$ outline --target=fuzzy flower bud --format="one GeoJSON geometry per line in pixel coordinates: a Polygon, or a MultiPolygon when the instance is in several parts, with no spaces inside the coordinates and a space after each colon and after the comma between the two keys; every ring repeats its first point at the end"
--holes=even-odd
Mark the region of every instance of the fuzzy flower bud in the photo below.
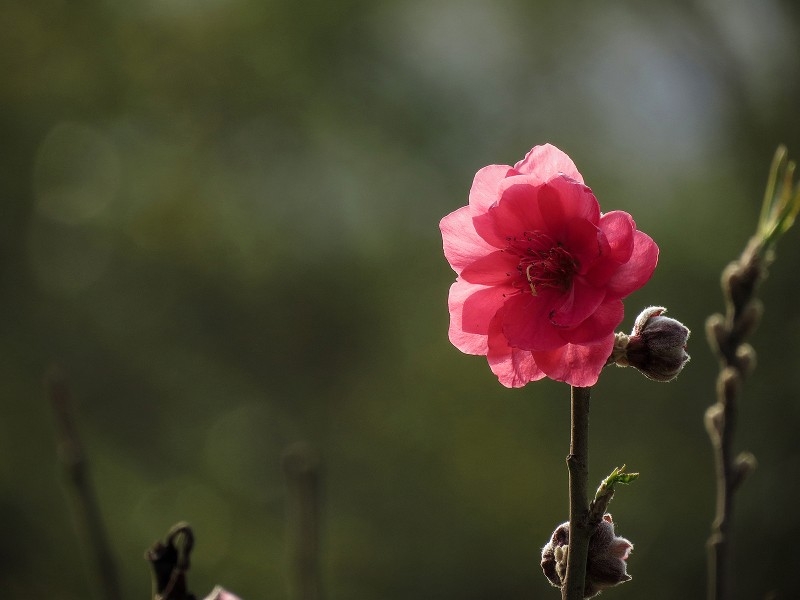
{"type": "Polygon", "coordinates": [[[704,420],[707,431],[711,439],[715,446],[721,444],[721,437],[724,426],[725,418],[723,405],[716,403],[708,407],[705,414],[704,420]]]}
{"type": "Polygon", "coordinates": [[[663,316],[667,309],[661,307],[648,307],[637,318],[630,336],[619,333],[612,358],[618,366],[634,366],[650,379],[663,382],[670,381],[678,375],[690,358],[686,351],[686,346],[690,333],[689,329],[675,319],[663,316]]]}
{"type": "Polygon", "coordinates": [[[756,364],[756,353],[753,347],[750,344],[744,343],[737,346],[735,353],[736,365],[743,376],[747,376],[751,374],[755,368],[756,364]]]}
{"type": "Polygon", "coordinates": [[[216,586],[208,596],[203,600],[240,600],[239,597],[226,590],[220,586],[216,586]]]}
{"type": "Polygon", "coordinates": [[[733,463],[733,475],[731,483],[734,489],[739,487],[744,480],[757,468],[757,460],[753,454],[749,452],[741,452],[736,458],[733,463]]]}
{"type": "MultiPolygon", "coordinates": [[[[605,589],[618,585],[631,579],[626,570],[628,557],[633,547],[632,543],[626,539],[615,535],[611,514],[605,514],[590,539],[584,594],[584,598],[592,598],[605,589]]],[[[543,548],[541,566],[544,573],[553,586],[561,588],[565,580],[569,549],[569,523],[565,522],[556,529],[547,545],[543,548]]]]}

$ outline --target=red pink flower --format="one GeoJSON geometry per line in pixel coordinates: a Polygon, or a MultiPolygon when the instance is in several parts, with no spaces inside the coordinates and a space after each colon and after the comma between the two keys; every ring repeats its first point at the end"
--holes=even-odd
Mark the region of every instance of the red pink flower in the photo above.
{"type": "Polygon", "coordinates": [[[658,248],[650,237],[638,230],[630,214],[618,210],[602,214],[597,201],[570,158],[552,145],[536,146],[517,165],[490,165],[477,172],[469,196],[469,204],[444,217],[440,222],[445,256],[458,277],[449,290],[450,341],[464,353],[486,356],[492,371],[506,387],[518,387],[545,377],[582,387],[594,385],[614,345],[614,331],[623,319],[623,299],[649,280],[657,264],[658,248]]]}

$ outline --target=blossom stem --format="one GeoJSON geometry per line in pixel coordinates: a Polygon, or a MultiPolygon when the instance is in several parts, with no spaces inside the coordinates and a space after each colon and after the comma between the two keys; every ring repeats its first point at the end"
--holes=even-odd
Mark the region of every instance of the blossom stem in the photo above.
{"type": "Polygon", "coordinates": [[[565,581],[562,590],[562,600],[583,600],[584,594],[589,542],[592,528],[589,517],[588,486],[588,449],[590,394],[591,389],[572,386],[571,391],[571,427],[570,452],[567,458],[569,482],[570,512],[569,516],[570,532],[568,561],[565,581]]]}

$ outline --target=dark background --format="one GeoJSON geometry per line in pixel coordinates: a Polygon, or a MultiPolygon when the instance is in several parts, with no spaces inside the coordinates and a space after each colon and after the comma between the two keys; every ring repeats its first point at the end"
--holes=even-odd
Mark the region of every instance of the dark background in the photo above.
{"type": "MultiPolygon", "coordinates": [[[[619,533],[633,540],[632,582],[605,594],[610,598],[702,598],[705,590],[705,542],[713,512],[713,464],[702,418],[713,398],[716,363],[704,341],[704,317],[722,308],[718,274],[753,232],[772,154],[780,142],[800,157],[800,14],[793,0],[646,2],[532,2],[521,0],[306,0],[9,1],[0,6],[0,315],[0,588],[5,599],[91,598],[85,549],[80,546],[56,457],[55,426],[41,380],[54,360],[67,370],[96,488],[121,572],[126,599],[147,598],[151,588],[143,551],[175,521],[188,519],[198,535],[190,582],[199,595],[219,582],[248,600],[287,597],[282,449],[299,438],[318,448],[325,466],[322,574],[329,600],[488,599],[557,598],[538,567],[540,548],[567,512],[568,387],[546,380],[512,392],[499,385],[482,358],[462,355],[447,340],[446,290],[455,277],[442,256],[438,220],[465,203],[474,171],[489,163],[514,164],[535,144],[551,142],[571,155],[605,210],[626,209],[661,248],[660,266],[649,284],[626,300],[625,330],[645,305],[663,305],[692,329],[691,362],[676,382],[656,385],[629,369],[608,369],[593,392],[590,485],[624,462],[643,476],[611,503],[619,533]]],[[[760,364],[745,388],[736,448],[753,450],[761,465],[737,497],[735,550],[736,598],[797,598],[800,387],[799,234],[788,233],[762,292],[765,320],[753,340],[760,364]]]]}

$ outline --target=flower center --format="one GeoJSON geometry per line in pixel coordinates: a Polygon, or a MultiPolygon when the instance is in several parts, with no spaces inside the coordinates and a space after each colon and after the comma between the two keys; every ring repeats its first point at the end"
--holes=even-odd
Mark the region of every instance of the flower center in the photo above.
{"type": "Polygon", "coordinates": [[[572,279],[577,267],[576,263],[568,251],[546,234],[538,231],[525,231],[522,235],[507,238],[509,244],[505,251],[515,253],[519,258],[517,269],[517,278],[513,285],[521,290],[529,289],[532,295],[536,296],[539,290],[546,288],[552,288],[566,291],[571,285],[572,279]]]}

